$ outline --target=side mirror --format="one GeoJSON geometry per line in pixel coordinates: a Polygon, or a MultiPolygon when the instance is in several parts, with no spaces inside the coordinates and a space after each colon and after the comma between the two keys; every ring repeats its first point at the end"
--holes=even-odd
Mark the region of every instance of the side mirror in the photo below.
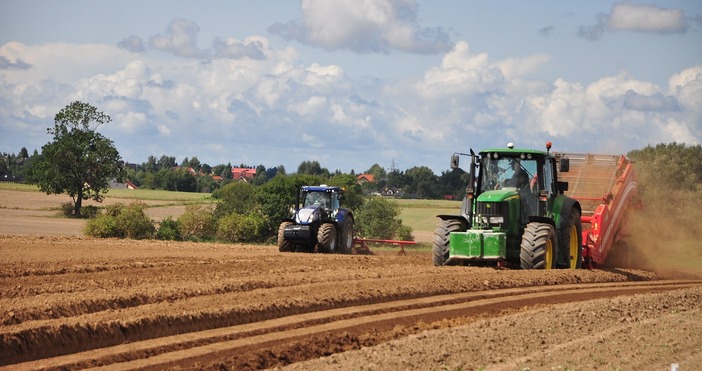
{"type": "Polygon", "coordinates": [[[560,168],[560,172],[569,172],[569,158],[565,157],[561,157],[559,161],[560,168]]]}
{"type": "Polygon", "coordinates": [[[453,155],[452,153],[450,165],[451,169],[455,169],[459,168],[459,155],[454,153],[453,155]]]}
{"type": "Polygon", "coordinates": [[[568,191],[569,185],[569,183],[565,181],[558,181],[557,183],[557,187],[558,193],[563,193],[567,191],[568,191]]]}

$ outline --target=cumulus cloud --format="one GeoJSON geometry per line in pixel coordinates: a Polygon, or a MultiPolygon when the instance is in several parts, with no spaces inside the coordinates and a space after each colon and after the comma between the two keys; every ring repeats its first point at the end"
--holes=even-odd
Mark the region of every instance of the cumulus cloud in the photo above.
{"type": "Polygon", "coordinates": [[[264,49],[267,49],[264,45],[264,39],[260,38],[250,38],[244,41],[243,42],[232,38],[216,38],[213,44],[214,56],[216,58],[242,59],[245,58],[259,60],[265,59],[264,49]]]}
{"type": "Polygon", "coordinates": [[[329,50],[347,49],[359,53],[367,53],[374,52],[387,53],[393,50],[398,50],[411,53],[432,54],[448,51],[452,45],[448,35],[441,27],[433,28],[421,27],[417,18],[418,6],[414,0],[365,0],[361,1],[345,0],[302,0],[302,20],[285,23],[277,23],[269,27],[269,32],[280,35],[289,40],[295,40],[304,44],[313,45],[329,50]]]}
{"type": "Polygon", "coordinates": [[[11,70],[27,70],[33,67],[32,65],[21,60],[22,59],[17,59],[14,63],[7,58],[8,57],[0,56],[0,69],[11,70]]]}
{"type": "Polygon", "coordinates": [[[305,160],[331,161],[343,170],[368,168],[372,163],[389,163],[392,158],[401,158],[407,166],[428,165],[438,172],[445,169],[446,152],[517,142],[519,146],[540,148],[545,140],[554,140],[557,148],[572,151],[625,151],[652,143],[675,141],[696,144],[702,139],[702,65],[686,68],[671,76],[666,87],[638,79],[625,71],[586,83],[560,78],[553,81],[533,80],[531,76],[548,65],[549,56],[531,55],[493,60],[489,54],[459,40],[437,63],[416,74],[392,81],[377,79],[352,80],[339,64],[304,62],[293,48],[272,48],[264,37],[249,37],[242,41],[220,38],[220,55],[204,65],[199,58],[179,58],[148,53],[135,54],[117,46],[50,44],[32,46],[16,43],[0,46],[0,57],[33,65],[32,70],[0,69],[0,148],[18,144],[37,149],[48,140],[46,130],[57,111],[76,98],[91,103],[108,113],[114,121],[102,128],[127,160],[136,162],[164,154],[180,158],[196,156],[209,164],[236,163],[295,166],[305,160]],[[257,60],[257,50],[266,58],[257,60]]]}
{"type": "Polygon", "coordinates": [[[178,56],[198,58],[202,57],[202,52],[198,47],[198,41],[197,39],[200,29],[195,22],[185,19],[174,19],[169,25],[165,34],[155,35],[151,36],[149,40],[150,46],[155,49],[170,52],[178,56]]]}
{"type": "Polygon", "coordinates": [[[667,9],[652,5],[648,5],[628,3],[620,3],[614,5],[609,16],[607,25],[610,30],[623,31],[648,32],[673,33],[683,33],[687,31],[687,26],[685,22],[683,9],[667,9]]]}
{"type": "Polygon", "coordinates": [[[675,33],[683,33],[687,32],[689,26],[683,9],[672,9],[664,8],[654,5],[635,4],[628,2],[621,2],[614,5],[608,14],[600,13],[596,15],[596,23],[593,25],[584,25],[579,27],[578,31],[578,35],[589,40],[598,40],[608,31],[624,31],[654,33],[666,34],[675,33]]]}
{"type": "Polygon", "coordinates": [[[138,36],[133,35],[128,37],[117,43],[117,47],[133,52],[144,52],[145,48],[144,42],[142,38],[138,36]]]}

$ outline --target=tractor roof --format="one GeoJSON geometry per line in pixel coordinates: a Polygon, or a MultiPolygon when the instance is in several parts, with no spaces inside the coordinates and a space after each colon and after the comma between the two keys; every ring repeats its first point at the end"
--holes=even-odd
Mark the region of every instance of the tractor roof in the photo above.
{"type": "Polygon", "coordinates": [[[549,157],[553,157],[552,153],[540,150],[529,149],[517,148],[493,148],[491,149],[487,149],[480,151],[480,155],[484,156],[489,153],[497,153],[502,156],[511,157],[517,157],[523,154],[529,154],[538,156],[549,157]]]}
{"type": "Polygon", "coordinates": [[[304,191],[311,192],[331,192],[329,193],[337,192],[341,192],[342,188],[341,187],[321,185],[319,186],[303,186],[300,188],[304,191]]]}

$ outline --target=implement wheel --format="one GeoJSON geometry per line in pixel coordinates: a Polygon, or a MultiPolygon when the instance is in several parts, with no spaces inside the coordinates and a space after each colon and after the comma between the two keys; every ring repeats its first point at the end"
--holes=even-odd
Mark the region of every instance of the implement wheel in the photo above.
{"type": "Polygon", "coordinates": [[[565,227],[563,231],[561,242],[561,250],[559,255],[566,259],[564,267],[568,269],[580,269],[582,265],[582,224],[580,211],[575,208],[573,208],[570,214],[570,218],[565,221],[565,227]]]}
{"type": "Polygon", "coordinates": [[[466,230],[466,228],[460,220],[454,219],[448,220],[441,220],[437,225],[435,229],[432,249],[433,257],[433,264],[436,266],[441,266],[445,265],[449,257],[449,235],[453,232],[462,232],[466,230]]]}
{"type": "Polygon", "coordinates": [[[521,266],[524,269],[553,269],[555,265],[556,234],[555,229],[552,225],[546,223],[532,222],[527,225],[522,236],[520,256],[521,266]]]}
{"type": "Polygon", "coordinates": [[[317,237],[318,241],[318,251],[325,253],[335,253],[337,249],[337,237],[336,228],[334,224],[330,223],[325,223],[320,226],[317,237]]]}
{"type": "Polygon", "coordinates": [[[286,227],[293,224],[292,222],[282,222],[279,227],[277,240],[279,249],[279,252],[290,252],[294,250],[294,246],[290,241],[286,241],[284,238],[284,233],[285,227],[286,227]]]}

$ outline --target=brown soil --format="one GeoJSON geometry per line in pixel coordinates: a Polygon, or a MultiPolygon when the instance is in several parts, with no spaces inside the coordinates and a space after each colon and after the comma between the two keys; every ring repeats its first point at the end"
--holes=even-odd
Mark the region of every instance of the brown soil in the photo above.
{"type": "MultiPolygon", "coordinates": [[[[223,369],[426,370],[669,369],[674,362],[683,370],[702,369],[702,270],[699,252],[648,238],[636,247],[646,247],[647,267],[657,266],[657,272],[635,269],[524,271],[469,267],[433,267],[430,253],[409,249],[405,257],[388,250],[371,255],[336,255],[279,253],[273,245],[253,245],[93,239],[81,237],[85,221],[58,217],[58,207],[67,200],[65,195],[49,196],[39,193],[0,190],[0,369],[76,369],[103,366],[122,369],[223,369]]],[[[157,206],[146,211],[154,219],[182,214],[183,206],[157,206]]],[[[419,241],[431,241],[431,235],[417,237],[419,241]]]]}
{"type": "Polygon", "coordinates": [[[523,271],[468,267],[432,267],[430,253],[411,251],[405,257],[390,253],[371,255],[328,255],[278,252],[274,246],[94,239],[62,236],[0,235],[0,364],[10,369],[60,368],[71,369],[108,365],[124,368],[251,369],[270,368],[396,370],[451,369],[664,369],[677,362],[683,370],[702,368],[702,282],[691,279],[671,281],[658,274],[639,270],[523,271]]]}

